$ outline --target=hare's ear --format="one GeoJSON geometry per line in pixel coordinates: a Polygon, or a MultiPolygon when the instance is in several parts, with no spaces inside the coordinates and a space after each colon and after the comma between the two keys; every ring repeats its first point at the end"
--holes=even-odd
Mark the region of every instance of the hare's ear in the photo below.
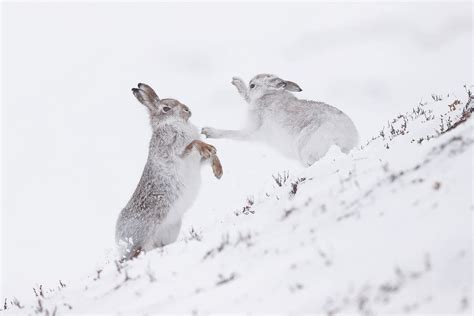
{"type": "Polygon", "coordinates": [[[138,88],[144,91],[151,97],[159,101],[159,98],[155,91],[149,86],[148,85],[143,83],[139,83],[138,86],[138,88]]]}
{"type": "Polygon", "coordinates": [[[282,88],[288,91],[297,92],[301,92],[302,90],[299,86],[299,85],[291,81],[282,80],[278,85],[279,88],[282,88]]]}
{"type": "Polygon", "coordinates": [[[285,90],[296,92],[301,92],[302,90],[299,86],[299,85],[291,81],[285,81],[286,83],[285,90]]]}
{"type": "Polygon", "coordinates": [[[138,101],[144,105],[151,111],[157,108],[158,106],[159,99],[155,92],[154,92],[152,88],[147,85],[141,83],[137,85],[140,88],[132,88],[132,91],[134,95],[138,100],[138,101]]]}

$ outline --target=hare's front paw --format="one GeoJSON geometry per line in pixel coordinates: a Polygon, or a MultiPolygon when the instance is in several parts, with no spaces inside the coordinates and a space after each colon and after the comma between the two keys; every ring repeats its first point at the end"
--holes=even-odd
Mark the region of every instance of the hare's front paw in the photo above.
{"type": "Polygon", "coordinates": [[[200,140],[195,140],[186,146],[182,155],[183,156],[187,155],[190,152],[194,149],[196,149],[199,153],[202,158],[207,159],[216,154],[216,149],[215,147],[200,140]]]}
{"type": "Polygon", "coordinates": [[[202,127],[201,134],[202,134],[206,136],[206,138],[217,138],[218,136],[218,131],[216,129],[209,127],[204,127],[203,129],[202,127]]]}
{"type": "Polygon", "coordinates": [[[236,77],[233,77],[231,82],[238,90],[239,91],[245,91],[246,89],[246,85],[244,81],[240,78],[236,77]]]}
{"type": "Polygon", "coordinates": [[[198,144],[197,148],[202,158],[203,157],[204,159],[208,159],[210,158],[216,154],[216,148],[213,146],[209,144],[199,141],[199,146],[198,144]]]}
{"type": "Polygon", "coordinates": [[[223,174],[223,170],[222,165],[217,155],[213,155],[211,158],[211,164],[213,172],[216,178],[219,179],[221,178],[223,174]]]}

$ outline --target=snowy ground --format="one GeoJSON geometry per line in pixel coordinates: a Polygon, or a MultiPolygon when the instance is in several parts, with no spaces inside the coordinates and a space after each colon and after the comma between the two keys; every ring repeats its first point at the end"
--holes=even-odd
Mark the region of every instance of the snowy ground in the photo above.
{"type": "MultiPolygon", "coordinates": [[[[474,123],[470,116],[474,99],[459,95],[433,95],[431,102],[420,104],[384,124],[379,133],[349,155],[343,155],[335,146],[326,157],[308,169],[297,167],[268,175],[267,183],[258,183],[243,190],[249,196],[217,205],[196,205],[187,213],[179,241],[164,248],[151,252],[123,265],[116,264],[113,254],[86,277],[63,284],[36,287],[34,296],[18,299],[8,298],[6,302],[7,312],[54,312],[102,313],[113,312],[134,313],[173,312],[317,312],[329,315],[350,312],[367,315],[385,313],[471,313],[472,309],[472,158],[474,123]]],[[[237,143],[223,140],[216,143],[229,170],[224,177],[232,177],[232,165],[251,163],[250,149],[236,157],[226,156],[237,143]]],[[[224,183],[211,182],[210,169],[204,168],[210,184],[202,193],[219,195],[230,189],[224,183]]]]}
{"type": "MultiPolygon", "coordinates": [[[[472,2],[359,2],[345,3],[186,3],[117,3],[1,2],[1,57],[2,153],[0,301],[6,298],[8,311],[18,311],[10,304],[16,297],[23,306],[38,306],[32,290],[42,285],[47,311],[72,305],[75,312],[108,311],[141,308],[145,311],[186,310],[240,310],[283,311],[290,308],[281,297],[292,300],[295,309],[329,311],[350,310],[358,300],[364,309],[383,310],[386,293],[393,308],[407,304],[425,310],[470,311],[469,288],[461,289],[472,273],[461,266],[471,259],[471,231],[466,228],[471,219],[472,148],[452,155],[445,151],[434,155],[429,153],[458,135],[470,138],[469,122],[439,137],[417,144],[416,139],[439,131],[440,117],[454,97],[466,102],[462,85],[472,83],[472,2]],[[441,94],[444,100],[426,105],[439,116],[429,124],[408,123],[409,133],[390,141],[379,138],[347,158],[336,151],[308,170],[261,144],[214,140],[225,169],[223,179],[215,180],[209,168],[204,168],[201,191],[193,207],[187,212],[179,243],[131,264],[126,271],[134,280],[113,291],[125,278],[113,265],[114,229],[116,218],[134,190],[143,169],[150,133],[145,110],[134,98],[129,90],[139,82],[150,83],[162,97],[175,97],[191,107],[195,125],[231,128],[242,126],[246,107],[230,82],[232,75],[248,80],[258,72],[271,72],[298,83],[303,89],[298,97],[328,102],[347,113],[360,131],[362,143],[378,135],[383,125],[386,138],[391,133],[386,121],[432,98],[431,93],[441,94]],[[289,171],[289,179],[279,188],[272,176],[289,171]],[[469,242],[464,261],[450,256],[469,242]],[[292,199],[288,194],[297,178],[305,178],[292,199]],[[424,270],[428,260],[432,269],[418,278],[407,276],[424,270]],[[147,283],[147,266],[160,282],[147,283]],[[57,289],[60,280],[68,286],[53,295],[48,289],[57,289]],[[234,280],[218,286],[220,273],[225,280],[234,274],[234,280]],[[223,250],[205,257],[209,250],[218,248],[224,242],[223,250]],[[131,294],[135,305],[120,303],[131,294]],[[421,295],[405,300],[412,290],[421,295]],[[249,198],[254,204],[243,214],[249,198]],[[432,298],[424,292],[433,287],[432,298]],[[421,163],[424,168],[408,171],[421,163]],[[100,280],[91,281],[102,270],[100,280]]],[[[454,141],[446,150],[461,143],[454,141]]]]}

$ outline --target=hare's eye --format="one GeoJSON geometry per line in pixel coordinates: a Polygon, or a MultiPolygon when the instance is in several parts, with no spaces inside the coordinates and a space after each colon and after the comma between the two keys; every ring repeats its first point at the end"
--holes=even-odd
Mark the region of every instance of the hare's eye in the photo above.
{"type": "Polygon", "coordinates": [[[167,112],[172,108],[165,106],[162,108],[163,112],[167,112]]]}
{"type": "Polygon", "coordinates": [[[250,84],[249,86],[252,90],[255,86],[255,84],[250,84]]]}

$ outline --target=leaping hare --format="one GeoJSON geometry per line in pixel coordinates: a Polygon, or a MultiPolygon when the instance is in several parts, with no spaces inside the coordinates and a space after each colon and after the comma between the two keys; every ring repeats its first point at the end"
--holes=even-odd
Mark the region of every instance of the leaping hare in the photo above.
{"type": "Polygon", "coordinates": [[[333,144],[338,145],[343,153],[347,153],[358,144],[358,132],[351,119],[344,113],[338,109],[322,102],[297,99],[292,93],[303,90],[294,82],[281,79],[274,75],[268,74],[259,74],[250,81],[248,89],[242,79],[234,77],[232,83],[237,89],[239,93],[250,106],[246,128],[239,130],[221,130],[209,127],[202,128],[202,132],[207,138],[251,139],[262,140],[272,145],[288,156],[299,159],[304,165],[309,166],[324,156],[333,144]]]}
{"type": "Polygon", "coordinates": [[[187,106],[174,99],[160,99],[152,88],[145,84],[140,83],[137,88],[132,89],[134,95],[140,102],[148,108],[153,133],[149,146],[148,158],[143,173],[136,189],[129,202],[121,212],[116,224],[116,240],[119,246],[123,259],[130,259],[135,257],[141,252],[172,243],[176,240],[180,230],[183,213],[191,206],[197,194],[200,183],[200,166],[202,160],[211,160],[212,167],[216,177],[221,178],[223,171],[214,147],[199,140],[200,136],[197,128],[187,120],[192,114],[187,106]]]}

